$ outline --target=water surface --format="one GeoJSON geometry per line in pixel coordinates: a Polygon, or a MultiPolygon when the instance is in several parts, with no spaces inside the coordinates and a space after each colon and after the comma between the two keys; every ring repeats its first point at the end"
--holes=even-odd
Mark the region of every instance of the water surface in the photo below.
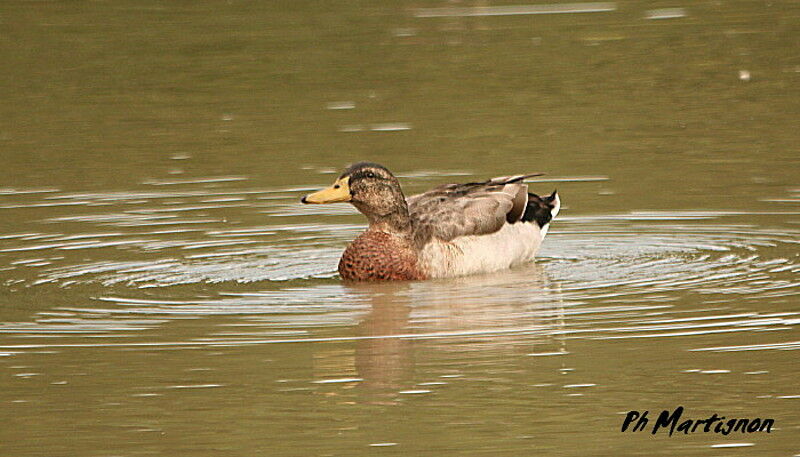
{"type": "Polygon", "coordinates": [[[794,455],[800,453],[797,376],[800,215],[799,105],[800,65],[796,55],[800,8],[788,2],[663,3],[659,1],[541,5],[486,2],[233,2],[222,3],[6,1],[0,8],[0,56],[5,63],[0,80],[0,398],[5,425],[0,454],[17,456],[254,455],[794,455]],[[301,206],[300,195],[329,184],[347,162],[374,160],[394,170],[409,194],[443,183],[538,171],[548,173],[529,185],[538,194],[558,189],[565,204],[536,263],[518,269],[474,277],[392,284],[345,284],[338,279],[335,265],[344,246],[364,228],[364,218],[348,206],[301,206]],[[682,404],[688,417],[771,417],[777,422],[771,434],[677,436],[619,433],[626,411],[673,409],[682,404]]]}

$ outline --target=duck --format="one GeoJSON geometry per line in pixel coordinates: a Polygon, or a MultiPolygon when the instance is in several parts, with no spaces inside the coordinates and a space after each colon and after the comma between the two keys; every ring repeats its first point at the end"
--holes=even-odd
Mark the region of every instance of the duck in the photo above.
{"type": "Polygon", "coordinates": [[[456,277],[499,271],[532,261],[561,205],[557,190],[544,198],[529,192],[524,180],[543,173],[535,173],[491,178],[485,181],[441,185],[423,193],[406,197],[397,178],[385,167],[377,163],[359,162],[347,167],[331,186],[302,197],[301,204],[350,203],[367,218],[368,227],[346,247],[338,264],[338,272],[344,281],[409,281],[456,277]]]}

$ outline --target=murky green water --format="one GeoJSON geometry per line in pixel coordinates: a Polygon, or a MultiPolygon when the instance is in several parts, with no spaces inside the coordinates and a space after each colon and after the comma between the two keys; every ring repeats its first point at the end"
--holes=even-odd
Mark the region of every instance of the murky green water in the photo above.
{"type": "Polygon", "coordinates": [[[3,456],[269,455],[296,456],[799,455],[800,243],[800,57],[800,6],[794,2],[729,1],[695,2],[628,1],[549,7],[488,2],[317,2],[5,1],[0,6],[0,406],[3,456]],[[345,164],[360,160],[380,161],[398,174],[409,193],[446,182],[537,171],[548,173],[530,185],[538,193],[558,188],[565,204],[536,263],[518,270],[454,280],[376,285],[344,285],[334,274],[339,253],[363,227],[364,219],[349,207],[303,207],[297,200],[305,191],[327,185],[345,164]],[[649,410],[651,415],[682,405],[694,420],[711,416],[775,418],[771,434],[679,435],[619,432],[626,411],[649,410]]]}

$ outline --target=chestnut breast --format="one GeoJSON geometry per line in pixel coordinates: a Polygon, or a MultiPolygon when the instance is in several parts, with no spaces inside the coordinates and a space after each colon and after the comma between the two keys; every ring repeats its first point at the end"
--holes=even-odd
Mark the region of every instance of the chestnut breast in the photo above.
{"type": "Polygon", "coordinates": [[[417,254],[406,240],[384,232],[376,231],[367,231],[355,239],[345,250],[338,265],[338,270],[343,279],[358,281],[406,280],[426,279],[424,275],[419,271],[417,254]]]}

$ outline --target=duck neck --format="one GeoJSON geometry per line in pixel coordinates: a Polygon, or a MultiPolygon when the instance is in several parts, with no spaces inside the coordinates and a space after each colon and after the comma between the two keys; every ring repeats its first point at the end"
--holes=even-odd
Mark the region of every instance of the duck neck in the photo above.
{"type": "Polygon", "coordinates": [[[368,230],[383,232],[398,236],[410,236],[412,231],[411,221],[406,207],[401,208],[403,209],[383,216],[378,216],[369,220],[369,226],[368,230]]]}
{"type": "Polygon", "coordinates": [[[359,190],[352,196],[351,203],[363,214],[367,217],[369,224],[368,231],[379,231],[395,236],[410,237],[412,232],[412,224],[406,199],[398,182],[392,177],[391,181],[371,185],[359,190]]]}
{"type": "Polygon", "coordinates": [[[387,209],[383,211],[375,211],[375,207],[368,210],[360,208],[358,203],[354,205],[366,215],[369,223],[368,231],[378,231],[406,238],[410,238],[412,234],[412,224],[405,198],[401,194],[400,198],[391,205],[391,209],[387,209]]]}

